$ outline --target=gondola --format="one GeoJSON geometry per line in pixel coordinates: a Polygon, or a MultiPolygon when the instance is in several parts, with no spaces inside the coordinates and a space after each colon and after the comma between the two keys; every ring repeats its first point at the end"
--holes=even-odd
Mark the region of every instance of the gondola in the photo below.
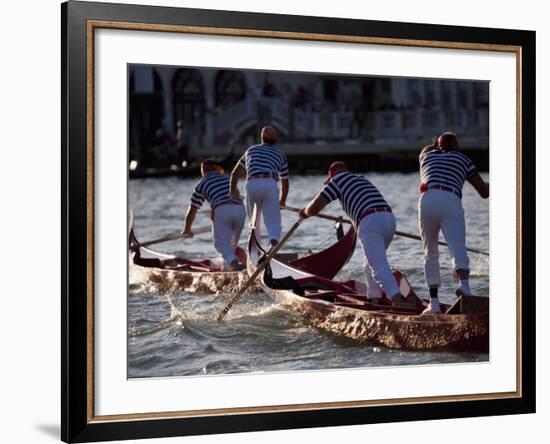
{"type": "MultiPolygon", "coordinates": [[[[386,304],[372,304],[367,301],[365,284],[356,280],[336,281],[296,268],[290,263],[286,264],[273,258],[257,282],[261,289],[287,310],[299,313],[307,318],[315,326],[321,329],[375,346],[383,346],[388,348],[421,351],[431,351],[446,350],[476,352],[489,352],[489,306],[487,297],[470,297],[460,298],[454,305],[442,304],[442,314],[421,315],[428,302],[418,298],[403,273],[394,270],[394,275],[399,284],[402,294],[406,296],[409,305],[405,307],[392,307],[389,300],[384,296],[386,304]]],[[[251,228],[248,246],[248,273],[252,274],[265,253],[258,240],[255,228],[251,228]]]]}
{"type": "MultiPolygon", "coordinates": [[[[144,278],[150,283],[158,286],[163,290],[178,290],[195,293],[235,292],[248,280],[248,275],[245,270],[238,272],[223,270],[223,264],[220,258],[190,259],[186,257],[161,253],[145,247],[129,248],[132,266],[139,272],[145,274],[144,278]]],[[[336,242],[324,250],[300,257],[296,254],[283,254],[277,257],[281,263],[287,263],[296,269],[314,273],[329,278],[334,277],[350,258],[354,251],[356,238],[355,232],[352,226],[344,235],[342,226],[338,225],[336,231],[336,242]]],[[[135,245],[139,243],[135,234],[132,220],[129,232],[129,246],[135,245]]],[[[235,253],[244,264],[247,258],[244,249],[238,248],[235,253]]]]}

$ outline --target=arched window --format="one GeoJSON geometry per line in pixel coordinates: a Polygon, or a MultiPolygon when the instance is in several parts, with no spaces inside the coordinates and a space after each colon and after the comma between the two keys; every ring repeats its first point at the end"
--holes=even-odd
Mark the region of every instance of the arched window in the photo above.
{"type": "Polygon", "coordinates": [[[476,109],[484,108],[488,108],[489,104],[489,82],[476,82],[473,84],[474,90],[474,101],[476,109]]]}
{"type": "Polygon", "coordinates": [[[146,66],[134,66],[130,68],[129,79],[129,124],[130,152],[131,158],[143,158],[147,153],[149,148],[159,143],[157,135],[162,128],[164,117],[164,108],[162,82],[160,76],[154,68],[146,66]]]}
{"type": "Polygon", "coordinates": [[[430,80],[426,79],[425,81],[424,79],[424,89],[425,105],[429,108],[433,107],[436,103],[437,100],[436,95],[436,86],[435,82],[438,82],[438,80],[430,80]]]}
{"type": "Polygon", "coordinates": [[[419,79],[408,79],[407,81],[408,99],[408,103],[410,107],[415,108],[419,108],[422,103],[422,98],[420,92],[419,79]]]}
{"type": "Polygon", "coordinates": [[[469,103],[469,89],[470,85],[469,82],[457,82],[457,90],[458,96],[457,94],[459,108],[468,109],[470,108],[469,103]]]}
{"type": "Polygon", "coordinates": [[[246,95],[246,80],[242,72],[236,71],[222,70],[217,74],[215,82],[215,99],[216,107],[222,111],[239,102],[245,99],[246,95]]]}
{"type": "Polygon", "coordinates": [[[394,108],[393,100],[392,95],[392,84],[390,78],[381,78],[372,80],[376,83],[375,92],[377,108],[381,110],[389,110],[394,108]]]}
{"type": "Polygon", "coordinates": [[[452,92],[454,85],[451,81],[449,81],[443,80],[445,81],[441,81],[441,97],[442,107],[445,109],[450,109],[453,107],[452,92]]]}
{"type": "Polygon", "coordinates": [[[185,126],[194,126],[204,130],[205,100],[203,79],[199,71],[192,69],[182,69],[177,70],[174,76],[173,83],[174,119],[175,125],[181,119],[185,126]]]}

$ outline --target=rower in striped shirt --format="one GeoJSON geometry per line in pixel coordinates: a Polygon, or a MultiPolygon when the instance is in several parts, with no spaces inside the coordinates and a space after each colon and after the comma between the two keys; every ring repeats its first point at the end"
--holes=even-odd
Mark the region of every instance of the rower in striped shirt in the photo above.
{"type": "Polygon", "coordinates": [[[272,126],[265,126],[261,132],[261,144],[252,146],[246,150],[235,167],[231,175],[231,195],[236,197],[238,179],[246,173],[247,177],[246,190],[246,201],[248,216],[251,220],[254,204],[260,208],[269,237],[271,246],[276,245],[281,235],[281,207],[285,207],[289,186],[289,178],[288,163],[285,154],[275,146],[278,136],[277,132],[272,126]],[[277,181],[281,178],[281,188],[280,197],[277,181]]]}
{"type": "Polygon", "coordinates": [[[191,228],[197,212],[206,200],[210,203],[211,210],[212,230],[215,249],[222,255],[224,262],[224,269],[234,271],[244,269],[244,265],[240,263],[235,253],[245,220],[245,211],[240,196],[229,197],[229,176],[223,174],[223,170],[213,159],[207,159],[201,163],[202,178],[195,187],[185,221],[185,226],[182,232],[184,237],[188,238],[194,236],[191,228]]]}
{"type": "Polygon", "coordinates": [[[430,303],[424,313],[441,313],[438,297],[438,289],[441,284],[438,247],[439,231],[442,231],[451,252],[454,270],[460,281],[460,286],[456,291],[457,295],[472,295],[469,283],[469,260],[466,249],[464,212],[461,201],[463,184],[467,181],[473,186],[482,198],[489,198],[489,185],[481,177],[472,161],[458,150],[458,139],[454,133],[446,132],[441,135],[434,144],[424,148],[419,156],[421,180],[419,206],[419,226],[424,248],[424,264],[426,284],[430,293],[430,303]]]}
{"type": "Polygon", "coordinates": [[[374,303],[383,303],[388,300],[383,297],[382,289],[387,296],[391,298],[393,305],[400,306],[416,305],[415,301],[407,301],[401,294],[400,289],[387,260],[386,251],[392,240],[395,233],[396,225],[395,219],[391,208],[377,188],[367,179],[361,176],[350,173],[343,162],[335,162],[330,166],[325,186],[321,191],[300,213],[301,217],[306,218],[318,214],[327,204],[336,199],[340,200],[343,209],[353,221],[355,227],[362,245],[365,258],[365,267],[367,290],[367,298],[374,303]]]}

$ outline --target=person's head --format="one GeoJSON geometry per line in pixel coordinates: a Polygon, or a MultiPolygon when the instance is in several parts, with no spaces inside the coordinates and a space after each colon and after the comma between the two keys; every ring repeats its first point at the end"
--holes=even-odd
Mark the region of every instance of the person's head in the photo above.
{"type": "Polygon", "coordinates": [[[451,132],[444,132],[438,137],[437,142],[437,148],[444,150],[454,150],[458,149],[458,140],[456,134],[451,132]]]}
{"type": "Polygon", "coordinates": [[[178,120],[176,124],[176,125],[178,129],[183,128],[183,120],[178,120]]]}
{"type": "Polygon", "coordinates": [[[328,171],[328,176],[326,180],[325,179],[325,184],[327,183],[333,178],[337,175],[342,173],[348,171],[346,166],[344,162],[339,161],[335,161],[337,162],[332,163],[329,168],[328,171]]]}
{"type": "Polygon", "coordinates": [[[222,173],[223,173],[223,168],[213,159],[205,159],[201,164],[201,172],[202,176],[204,176],[210,172],[215,171],[222,173]]]}
{"type": "Polygon", "coordinates": [[[277,141],[278,135],[277,131],[274,127],[270,126],[266,126],[262,128],[261,133],[261,142],[266,144],[270,144],[272,145],[276,143],[277,141]]]}

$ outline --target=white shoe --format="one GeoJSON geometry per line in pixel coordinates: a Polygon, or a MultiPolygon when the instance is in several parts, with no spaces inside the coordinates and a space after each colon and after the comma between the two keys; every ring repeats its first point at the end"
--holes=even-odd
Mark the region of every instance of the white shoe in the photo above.
{"type": "Polygon", "coordinates": [[[439,300],[433,303],[432,302],[431,300],[428,306],[422,313],[423,314],[439,314],[441,313],[441,309],[439,304],[439,300]]]}

